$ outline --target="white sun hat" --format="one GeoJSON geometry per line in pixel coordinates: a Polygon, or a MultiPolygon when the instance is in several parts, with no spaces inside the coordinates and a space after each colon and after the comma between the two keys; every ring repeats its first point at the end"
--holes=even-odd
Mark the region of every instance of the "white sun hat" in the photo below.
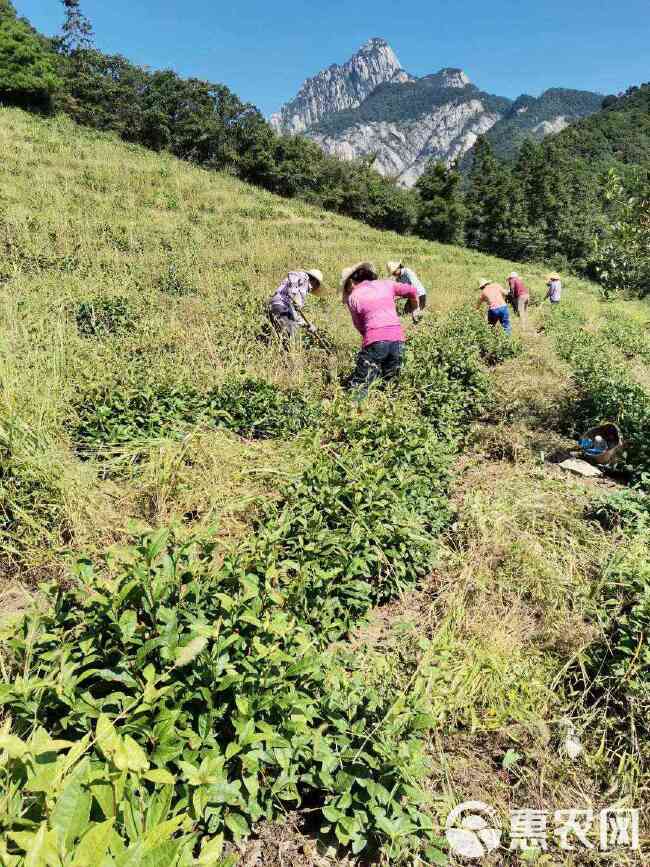
{"type": "Polygon", "coordinates": [[[341,291],[343,291],[348,280],[356,271],[363,267],[364,267],[375,275],[377,273],[374,264],[366,261],[362,262],[359,262],[351,266],[344,268],[341,273],[341,281],[340,285],[341,291]]]}

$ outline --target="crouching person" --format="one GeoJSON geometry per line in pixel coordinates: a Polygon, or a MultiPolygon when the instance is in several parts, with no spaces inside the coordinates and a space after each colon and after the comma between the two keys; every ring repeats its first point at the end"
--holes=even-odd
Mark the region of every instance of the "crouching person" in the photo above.
{"type": "Polygon", "coordinates": [[[323,274],[317,269],[291,271],[278,287],[268,303],[268,313],[271,321],[277,332],[286,343],[297,336],[301,328],[307,327],[310,331],[314,330],[301,315],[301,311],[305,304],[309,294],[320,294],[323,280],[323,274]]]}

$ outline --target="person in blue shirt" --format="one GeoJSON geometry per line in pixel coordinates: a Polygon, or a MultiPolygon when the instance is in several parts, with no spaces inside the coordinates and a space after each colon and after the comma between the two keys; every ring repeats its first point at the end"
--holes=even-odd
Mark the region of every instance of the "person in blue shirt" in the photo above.
{"type": "Polygon", "coordinates": [[[389,276],[397,282],[413,286],[417,290],[418,296],[418,306],[421,311],[426,307],[427,291],[419,279],[416,273],[413,269],[404,266],[401,262],[391,261],[386,264],[386,270],[389,276]]]}

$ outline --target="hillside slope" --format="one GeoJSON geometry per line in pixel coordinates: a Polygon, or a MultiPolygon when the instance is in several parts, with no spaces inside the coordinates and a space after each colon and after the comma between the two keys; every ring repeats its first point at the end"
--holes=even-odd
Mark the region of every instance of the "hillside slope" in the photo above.
{"type": "MultiPolygon", "coordinates": [[[[634,606],[635,581],[647,574],[647,535],[633,521],[642,501],[612,499],[613,488],[574,481],[547,460],[606,402],[619,374],[631,400],[610,403],[631,442],[650,432],[650,355],[642,303],[603,305],[594,286],[570,277],[561,310],[533,309],[533,329],[511,343],[486,329],[470,310],[480,276],[503,279],[515,263],[383,232],[74,126],[2,108],[0,115],[0,380],[0,565],[2,576],[0,705],[9,711],[14,738],[1,729],[2,775],[14,775],[0,830],[0,858],[22,867],[38,847],[113,861],[175,867],[369,864],[442,863],[440,835],[451,806],[476,797],[494,806],[505,823],[510,809],[604,808],[614,785],[633,802],[648,784],[642,605],[634,606]],[[362,415],[353,411],[321,349],[302,345],[287,355],[265,332],[264,301],[289,267],[316,265],[334,287],[342,265],[368,257],[379,263],[398,257],[414,266],[429,289],[428,319],[409,334],[409,363],[400,387],[371,397],[362,415]],[[607,708],[580,677],[612,670],[607,708]],[[626,585],[625,635],[615,632],[618,583],[626,585]],[[24,629],[12,624],[37,587],[39,603],[24,629]],[[583,747],[578,758],[566,754],[568,719],[583,747]],[[596,342],[595,368],[586,368],[590,341],[596,342]]],[[[309,305],[313,319],[332,340],[339,374],[349,371],[359,341],[335,292],[309,305]]],[[[536,302],[544,295],[544,270],[534,267],[524,273],[536,302]]],[[[494,863],[523,864],[507,835],[494,863]]],[[[571,865],[595,864],[592,851],[576,848],[571,865]]],[[[643,863],[621,847],[616,864],[643,863]]],[[[548,839],[561,864],[569,856],[548,839]]]]}

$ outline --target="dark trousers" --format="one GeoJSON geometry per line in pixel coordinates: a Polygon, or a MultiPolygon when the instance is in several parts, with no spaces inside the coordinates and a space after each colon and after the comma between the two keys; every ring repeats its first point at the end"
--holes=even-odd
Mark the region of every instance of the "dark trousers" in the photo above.
{"type": "Polygon", "coordinates": [[[356,391],[359,398],[363,398],[367,395],[370,385],[380,377],[385,380],[390,380],[397,377],[403,362],[404,350],[404,343],[400,341],[378,341],[363,348],[358,355],[355,369],[349,381],[349,388],[356,391]]]}

